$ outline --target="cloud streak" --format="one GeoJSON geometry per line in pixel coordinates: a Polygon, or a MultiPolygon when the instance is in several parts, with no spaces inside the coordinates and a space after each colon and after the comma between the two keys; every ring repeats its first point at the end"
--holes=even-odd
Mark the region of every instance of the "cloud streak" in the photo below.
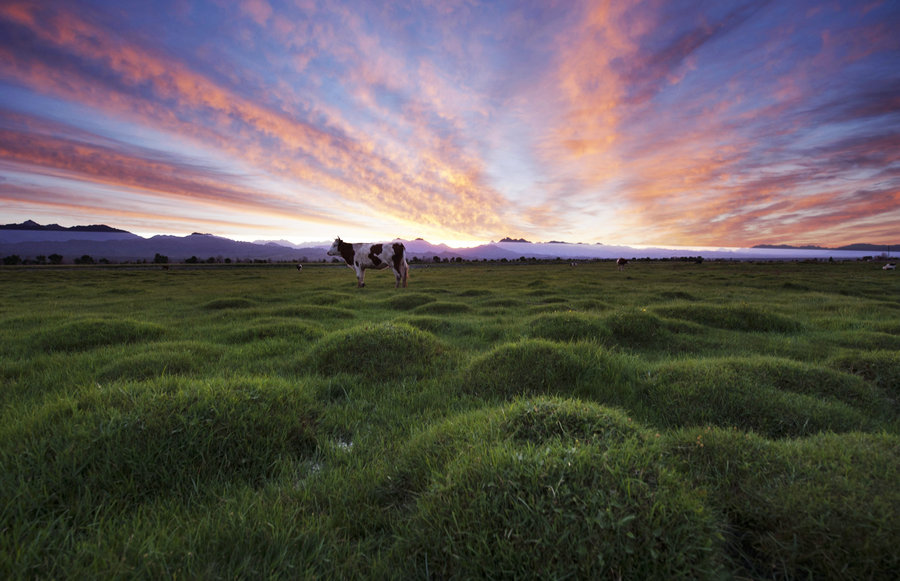
{"type": "Polygon", "coordinates": [[[900,74],[897,70],[899,10],[892,4],[737,2],[724,4],[671,1],[483,4],[466,2],[429,4],[245,0],[232,6],[200,3],[161,14],[115,9],[102,2],[11,2],[0,7],[0,171],[0,193],[23,218],[31,211],[26,193],[50,178],[59,186],[53,205],[94,185],[102,192],[118,192],[106,207],[125,210],[130,196],[187,203],[180,221],[204,220],[203,210],[214,206],[222,224],[244,223],[245,229],[303,228],[309,238],[328,238],[343,226],[362,237],[423,236],[438,240],[483,240],[509,235],[540,239],[737,246],[764,243],[888,242],[900,223],[895,209],[900,189],[900,74]]]}

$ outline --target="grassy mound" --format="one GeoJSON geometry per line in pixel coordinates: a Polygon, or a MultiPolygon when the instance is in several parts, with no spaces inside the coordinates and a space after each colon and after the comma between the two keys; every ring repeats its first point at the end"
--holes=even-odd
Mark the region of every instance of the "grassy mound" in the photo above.
{"type": "Polygon", "coordinates": [[[150,344],[137,353],[128,353],[103,367],[98,374],[98,379],[104,381],[127,380],[143,380],[168,375],[188,375],[198,373],[208,368],[211,362],[218,361],[222,354],[223,350],[211,344],[193,341],[150,344]]]}
{"type": "Polygon", "coordinates": [[[608,446],[621,443],[631,438],[648,439],[649,431],[633,421],[622,411],[593,403],[570,399],[538,398],[534,400],[524,399],[514,402],[506,412],[503,420],[499,424],[501,431],[516,441],[530,442],[536,445],[555,439],[559,439],[587,444],[608,446]]]}
{"type": "Polygon", "coordinates": [[[396,322],[407,324],[423,331],[440,335],[468,335],[487,332],[485,326],[476,326],[466,320],[450,317],[442,317],[430,315],[421,316],[419,315],[398,318],[396,322]]]}
{"type": "Polygon", "coordinates": [[[718,525],[716,517],[688,487],[686,478],[661,465],[658,438],[619,411],[594,404],[553,398],[520,399],[504,406],[484,408],[456,416],[429,428],[412,438],[403,450],[381,498],[382,502],[406,507],[394,533],[398,540],[392,553],[393,569],[410,578],[434,576],[441,578],[597,578],[614,577],[660,579],[708,577],[720,571],[723,557],[718,550],[718,525]]]}
{"type": "Polygon", "coordinates": [[[493,298],[482,301],[479,305],[486,307],[508,308],[519,307],[523,307],[526,303],[520,299],[512,298],[493,298]]]}
{"type": "Polygon", "coordinates": [[[626,578],[643,579],[706,578],[720,570],[715,518],[675,474],[657,464],[654,451],[633,440],[609,447],[575,446],[558,442],[540,446],[518,445],[508,442],[458,456],[416,501],[415,510],[399,542],[412,578],[428,573],[443,578],[626,578]]]}
{"type": "Polygon", "coordinates": [[[233,298],[222,298],[214,299],[203,304],[201,308],[205,310],[243,309],[252,307],[256,305],[254,301],[244,298],[235,297],[233,298]]]}
{"type": "Polygon", "coordinates": [[[475,289],[468,289],[458,293],[458,296],[465,297],[480,297],[491,296],[495,294],[494,290],[479,288],[475,289]]]}
{"type": "Polygon", "coordinates": [[[425,314],[438,315],[455,314],[468,313],[472,311],[472,307],[469,304],[445,301],[437,301],[419,306],[412,311],[417,314],[425,314]]]}
{"type": "Polygon", "coordinates": [[[772,437],[808,435],[823,430],[845,431],[878,429],[878,422],[867,413],[842,401],[864,399],[868,407],[876,396],[851,377],[797,364],[764,358],[756,360],[734,359],[699,359],[664,363],[651,370],[649,379],[635,392],[630,408],[641,411],[641,416],[661,427],[700,426],[709,425],[750,430],[772,437]],[[835,395],[840,397],[821,397],[822,392],[835,395]]]}
{"type": "Polygon", "coordinates": [[[631,308],[629,309],[620,309],[608,314],[604,318],[606,324],[610,331],[615,342],[634,348],[651,347],[657,345],[670,336],[662,320],[656,315],[642,308],[631,308]]]}
{"type": "Polygon", "coordinates": [[[561,312],[538,315],[530,323],[530,334],[535,337],[559,341],[596,340],[610,336],[611,332],[606,326],[601,318],[595,315],[575,312],[561,312]]]}
{"type": "Polygon", "coordinates": [[[327,306],[313,305],[295,305],[271,310],[268,314],[280,317],[290,317],[305,318],[314,320],[327,319],[351,319],[356,316],[352,311],[344,308],[327,306]]]}
{"type": "Polygon", "coordinates": [[[319,325],[303,322],[277,320],[256,323],[242,328],[228,335],[227,341],[231,343],[246,343],[273,338],[279,338],[300,341],[308,341],[315,340],[323,336],[324,332],[319,325]]]}
{"type": "Polygon", "coordinates": [[[727,520],[726,550],[732,562],[729,568],[737,577],[763,578],[864,579],[881,578],[900,567],[900,554],[895,550],[900,531],[900,436],[884,434],[822,434],[804,439],[772,442],[751,434],[714,428],[686,430],[674,434],[667,442],[675,456],[683,462],[682,469],[692,474],[697,494],[708,495],[709,503],[717,506],[727,520]]]}
{"type": "Polygon", "coordinates": [[[793,333],[801,330],[802,326],[797,320],[756,307],[740,304],[719,305],[705,304],[693,304],[691,305],[677,305],[654,308],[654,311],[662,316],[690,321],[721,329],[749,332],[770,332],[793,333]]]}
{"type": "Polygon", "coordinates": [[[601,401],[616,404],[623,400],[622,392],[630,383],[633,371],[629,363],[622,358],[590,344],[561,344],[541,339],[530,339],[501,345],[474,359],[462,378],[464,389],[482,396],[508,398],[519,395],[548,395],[561,394],[593,397],[601,401]]]}
{"type": "Polygon", "coordinates": [[[430,373],[433,365],[448,349],[433,335],[405,324],[383,323],[383,324],[359,326],[327,335],[315,344],[308,358],[308,364],[321,374],[331,375],[339,373],[363,374],[371,378],[389,380],[399,377],[420,376],[430,373]]]}
{"type": "Polygon", "coordinates": [[[840,370],[857,375],[888,391],[894,397],[900,397],[900,352],[896,351],[879,350],[862,352],[858,351],[839,354],[829,361],[829,365],[840,370]]]}
{"type": "Polygon", "coordinates": [[[32,335],[31,344],[33,348],[45,352],[63,351],[68,352],[85,350],[101,346],[127,344],[157,339],[165,335],[165,329],[162,325],[126,319],[85,318],[78,320],[50,325],[32,335]]]}
{"type": "Polygon", "coordinates": [[[398,310],[410,310],[435,301],[435,299],[432,295],[421,293],[402,293],[391,297],[386,302],[389,307],[398,310]]]}
{"type": "Polygon", "coordinates": [[[237,481],[258,486],[276,471],[280,460],[311,454],[316,445],[315,423],[318,414],[308,394],[289,385],[252,378],[213,382],[169,378],[147,383],[131,383],[113,390],[94,390],[47,403],[35,409],[33,415],[3,429],[0,447],[0,502],[15,513],[11,522],[24,523],[59,518],[76,526],[94,521],[95,511],[126,508],[161,497],[188,499],[210,493],[216,485],[237,481]]]}

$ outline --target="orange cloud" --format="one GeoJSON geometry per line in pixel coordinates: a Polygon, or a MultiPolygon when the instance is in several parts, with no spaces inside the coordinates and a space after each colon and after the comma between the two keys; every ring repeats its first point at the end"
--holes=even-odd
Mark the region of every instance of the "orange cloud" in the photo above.
{"type": "MultiPolygon", "coordinates": [[[[42,13],[36,7],[14,10],[7,6],[0,15],[27,27],[42,42],[63,51],[80,62],[99,65],[116,76],[99,92],[94,81],[75,70],[61,70],[37,58],[10,53],[3,54],[6,71],[40,92],[63,96],[137,122],[161,125],[164,129],[214,147],[266,170],[330,192],[351,206],[360,203],[369,206],[369,211],[434,224],[461,232],[493,232],[500,228],[499,218],[489,210],[502,204],[501,197],[480,185],[478,178],[464,184],[402,172],[415,164],[385,157],[371,141],[333,127],[316,126],[247,98],[169,57],[126,41],[74,14],[61,12],[42,13]],[[419,203],[426,196],[434,205],[419,203]],[[217,127],[228,128],[227,133],[219,133],[217,127]]],[[[460,175],[453,152],[436,149],[426,152],[442,171],[425,176],[460,175]]],[[[387,62],[384,70],[370,69],[376,76],[360,79],[363,85],[390,78],[389,70],[397,65],[387,62]]],[[[251,5],[257,16],[264,16],[265,9],[251,5]]]]}

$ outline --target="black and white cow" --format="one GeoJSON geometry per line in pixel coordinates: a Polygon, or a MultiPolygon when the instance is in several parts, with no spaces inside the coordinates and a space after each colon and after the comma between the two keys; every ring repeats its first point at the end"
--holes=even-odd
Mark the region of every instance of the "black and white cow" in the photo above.
{"type": "Polygon", "coordinates": [[[394,271],[396,282],[396,287],[407,287],[409,267],[406,258],[405,247],[401,242],[387,243],[347,243],[337,237],[327,254],[331,256],[340,256],[348,266],[357,272],[358,287],[364,287],[365,268],[383,269],[389,267],[394,271]]]}
{"type": "Polygon", "coordinates": [[[616,262],[618,270],[624,270],[625,266],[628,262],[628,260],[623,258],[619,258],[616,262]]]}

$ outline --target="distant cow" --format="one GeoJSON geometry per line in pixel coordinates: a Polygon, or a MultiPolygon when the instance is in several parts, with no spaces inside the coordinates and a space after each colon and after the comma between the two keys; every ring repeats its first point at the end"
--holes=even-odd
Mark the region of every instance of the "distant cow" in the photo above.
{"type": "Polygon", "coordinates": [[[616,262],[618,270],[624,270],[625,266],[628,262],[629,261],[623,258],[619,258],[616,262]]]}
{"type": "Polygon", "coordinates": [[[298,271],[302,271],[302,264],[298,263],[296,266],[296,267],[298,271]]]}
{"type": "Polygon", "coordinates": [[[887,263],[881,268],[884,270],[893,270],[896,268],[896,264],[892,263],[887,263]]]}
{"type": "Polygon", "coordinates": [[[390,267],[394,272],[396,281],[395,288],[408,286],[408,275],[409,267],[406,259],[405,246],[400,242],[388,243],[347,243],[337,237],[327,254],[331,256],[340,256],[348,266],[357,272],[358,287],[364,287],[365,268],[383,269],[390,267]]]}

